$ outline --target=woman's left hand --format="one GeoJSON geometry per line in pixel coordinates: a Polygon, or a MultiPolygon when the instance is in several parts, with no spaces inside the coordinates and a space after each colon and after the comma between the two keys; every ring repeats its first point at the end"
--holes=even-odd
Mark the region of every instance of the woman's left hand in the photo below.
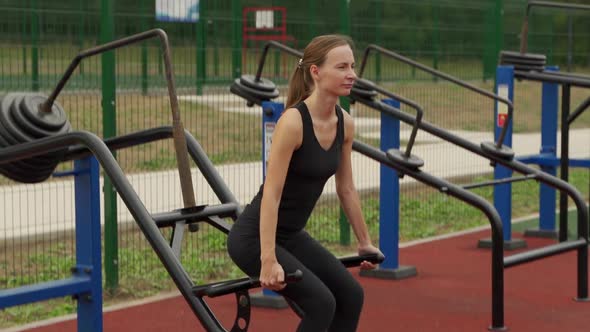
{"type": "MultiPolygon", "coordinates": [[[[376,247],[371,244],[360,246],[358,248],[358,255],[377,254],[383,256],[384,256],[382,252],[376,247]]],[[[365,270],[374,269],[378,266],[368,261],[363,261],[360,266],[360,268],[365,270]]]]}

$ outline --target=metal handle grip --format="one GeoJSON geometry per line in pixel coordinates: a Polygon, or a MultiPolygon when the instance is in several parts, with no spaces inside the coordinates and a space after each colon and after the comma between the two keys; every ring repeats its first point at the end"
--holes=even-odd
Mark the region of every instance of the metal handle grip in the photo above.
{"type": "Polygon", "coordinates": [[[374,264],[379,264],[383,262],[385,258],[383,255],[377,254],[368,254],[364,255],[347,257],[340,258],[340,260],[344,266],[348,268],[353,267],[360,266],[363,261],[367,261],[374,264]]]}
{"type": "MultiPolygon", "coordinates": [[[[213,285],[203,290],[202,294],[212,298],[233,293],[240,291],[247,290],[252,288],[256,288],[261,286],[259,279],[249,278],[241,278],[243,279],[238,279],[224,283],[213,285]]],[[[303,272],[300,270],[296,270],[295,272],[289,273],[285,275],[285,283],[292,283],[300,281],[303,277],[303,272]]]]}

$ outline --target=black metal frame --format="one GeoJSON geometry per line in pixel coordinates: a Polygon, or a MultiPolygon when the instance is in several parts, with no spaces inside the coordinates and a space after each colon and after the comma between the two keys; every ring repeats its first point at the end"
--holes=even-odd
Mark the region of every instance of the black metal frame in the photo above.
{"type": "Polygon", "coordinates": [[[402,55],[375,44],[369,44],[365,50],[361,63],[358,76],[362,77],[369,55],[372,50],[401,62],[448,81],[467,89],[506,105],[508,109],[507,117],[497,142],[495,144],[498,150],[502,149],[504,140],[510,123],[513,117],[513,103],[509,100],[488,91],[472,85],[459,79],[412,60],[402,55]]]}
{"type": "MultiPolygon", "coordinates": [[[[183,296],[203,326],[209,331],[226,332],[206,303],[202,298],[194,295],[193,290],[195,286],[176,255],[159,230],[156,221],[143,204],[109,149],[108,144],[114,149],[132,146],[173,136],[173,129],[169,127],[164,127],[111,139],[104,142],[95,134],[84,131],[79,131],[53,136],[22,144],[0,149],[0,164],[6,163],[55,151],[67,147],[71,147],[67,154],[66,160],[74,159],[91,154],[95,156],[112,182],[123,201],[183,296]]],[[[197,165],[208,181],[216,182],[215,192],[222,203],[220,209],[213,207],[209,211],[206,207],[200,214],[187,213],[183,215],[193,221],[204,221],[218,228],[224,229],[223,225],[219,225],[210,213],[219,213],[222,209],[224,214],[236,219],[239,209],[238,202],[221,179],[197,142],[189,133],[185,131],[189,153],[200,158],[193,158],[197,165]]]]}
{"type": "MultiPolygon", "coordinates": [[[[172,118],[173,138],[179,175],[182,198],[185,208],[193,207],[195,204],[195,197],[189,163],[187,149],[187,145],[184,133],[184,128],[180,116],[179,105],[173,71],[171,51],[167,34],[164,30],[156,28],[116,40],[81,51],[72,61],[48,98],[39,106],[39,110],[46,112],[50,111],[55,100],[67,83],[69,79],[83,59],[153,38],[158,38],[161,44],[171,112],[172,118]]],[[[185,224],[181,220],[173,227],[171,244],[177,256],[180,256],[180,243],[184,233],[185,224]]]]}
{"type": "MultiPolygon", "coordinates": [[[[561,85],[562,89],[561,94],[561,135],[560,178],[564,181],[569,181],[569,137],[570,125],[586,110],[590,107],[590,96],[585,100],[570,114],[571,104],[571,87],[590,88],[590,76],[575,74],[546,71],[540,72],[533,72],[515,71],[515,77],[521,80],[527,80],[552,83],[561,85]]],[[[559,241],[566,241],[568,236],[568,227],[567,212],[568,206],[567,197],[560,191],[559,200],[560,217],[559,224],[559,241]]]]}
{"type": "MultiPolygon", "coordinates": [[[[565,181],[569,181],[569,134],[570,124],[590,106],[590,96],[584,101],[570,115],[571,99],[570,92],[572,86],[586,88],[590,88],[590,76],[578,74],[566,73],[545,70],[540,72],[515,71],[514,75],[518,79],[545,82],[562,85],[561,118],[561,139],[560,178],[565,181]]],[[[577,10],[590,10],[590,5],[549,2],[550,1],[528,1],[522,26],[521,33],[520,53],[523,54],[527,51],[528,43],[528,26],[529,16],[533,6],[577,10]]],[[[567,198],[561,191],[559,200],[560,218],[559,237],[560,241],[565,241],[568,235],[567,198]]]]}
{"type": "MultiPolygon", "coordinates": [[[[235,220],[242,210],[240,205],[219,174],[196,139],[188,131],[184,132],[187,143],[188,152],[222,204],[189,207],[174,211],[152,214],[146,209],[113,156],[112,151],[174,137],[173,127],[159,127],[108,139],[103,141],[93,133],[80,131],[49,137],[22,144],[0,149],[0,165],[5,163],[68,148],[62,162],[94,155],[110,178],[118,193],[176,285],[196,316],[207,331],[220,332],[227,331],[217,319],[203,298],[235,293],[237,305],[237,312],[231,332],[247,332],[250,316],[250,301],[247,289],[261,287],[258,279],[244,278],[223,281],[202,285],[195,285],[183,267],[173,248],[167,243],[159,229],[163,227],[174,227],[179,221],[189,225],[204,222],[227,234],[232,226],[222,218],[230,218],[235,220]]],[[[384,257],[372,255],[339,258],[345,267],[359,266],[365,260],[378,264],[383,261],[384,257]]],[[[302,278],[301,270],[286,274],[286,282],[296,282],[302,278]]]]}
{"type": "MultiPolygon", "coordinates": [[[[417,126],[421,129],[489,160],[494,164],[500,164],[508,168],[544,183],[565,193],[573,200],[576,205],[578,214],[578,239],[573,241],[567,241],[535,250],[509,256],[504,259],[504,267],[510,267],[573,250],[577,250],[578,258],[577,264],[578,268],[577,275],[578,282],[577,289],[577,298],[581,300],[588,300],[588,222],[588,208],[585,203],[583,195],[574,187],[565,181],[533,168],[512,158],[505,158],[485,148],[483,143],[479,146],[473,143],[424,121],[417,126]]],[[[478,88],[456,78],[408,59],[394,52],[375,45],[369,45],[365,53],[361,68],[361,73],[366,62],[369,49],[373,49],[409,65],[423,70],[435,76],[449,81],[472,91],[501,102],[506,102],[503,98],[484,90],[478,88]]],[[[410,125],[417,125],[416,120],[395,108],[382,102],[360,98],[357,101],[379,111],[393,116],[410,125]]],[[[501,329],[501,324],[497,325],[495,319],[492,328],[501,329]]],[[[507,100],[509,107],[509,119],[511,119],[511,103],[507,100]]],[[[497,147],[500,147],[503,138],[501,134],[497,147]]],[[[502,134],[504,134],[509,120],[507,120],[502,134]]]]}

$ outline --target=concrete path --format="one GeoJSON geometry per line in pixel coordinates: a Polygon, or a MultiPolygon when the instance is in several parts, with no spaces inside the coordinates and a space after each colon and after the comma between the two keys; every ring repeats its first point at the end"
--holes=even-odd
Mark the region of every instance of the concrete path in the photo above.
{"type": "MultiPolygon", "coordinates": [[[[68,180],[43,183],[35,185],[17,185],[0,187],[0,208],[3,212],[0,218],[0,240],[37,234],[49,234],[73,228],[74,198],[73,182],[68,180]]],[[[437,138],[424,132],[419,132],[413,153],[425,160],[423,171],[444,178],[450,178],[492,172],[489,161],[454,145],[444,142],[437,138]]],[[[182,207],[181,191],[176,170],[138,174],[131,174],[127,177],[150,212],[163,212],[182,207]]],[[[219,165],[217,169],[240,203],[247,203],[257,191],[262,180],[261,162],[219,165]]],[[[376,189],[379,185],[379,164],[357,153],[353,153],[353,167],[355,183],[359,191],[376,189]]],[[[577,129],[570,132],[570,158],[590,158],[590,129],[577,129]]],[[[540,148],[540,135],[535,133],[513,135],[513,147],[517,156],[537,154],[540,148]]],[[[206,181],[195,168],[193,175],[197,204],[216,204],[218,201],[206,181]]],[[[474,132],[456,131],[455,134],[476,143],[493,140],[491,134],[474,132]]],[[[374,137],[377,124],[371,119],[356,119],[358,128],[371,128],[371,132],[364,130],[361,136],[374,137]]],[[[119,200],[119,222],[133,221],[121,200],[119,200]]],[[[335,189],[332,178],[326,187],[324,193],[334,193],[335,189]]],[[[402,137],[408,137],[409,128],[402,125],[402,137]]],[[[402,184],[414,182],[410,177],[404,177],[402,184]]]]}
{"type": "MultiPolygon", "coordinates": [[[[17,185],[0,187],[0,207],[4,213],[0,217],[0,241],[14,238],[27,237],[34,239],[34,234],[54,234],[74,228],[74,193],[73,182],[70,178],[33,185],[17,185]]],[[[445,178],[487,173],[492,171],[488,161],[420,130],[413,153],[426,161],[423,171],[445,178]]],[[[173,210],[183,206],[177,170],[166,171],[127,175],[129,180],[149,211],[154,213],[173,210]]],[[[217,169],[240,203],[246,203],[253,197],[262,182],[261,162],[251,163],[219,165],[217,169]]],[[[241,97],[228,93],[224,94],[197,96],[178,96],[181,101],[201,103],[216,108],[222,100],[223,111],[260,115],[260,107],[245,107],[241,97]]],[[[355,183],[359,191],[374,190],[379,187],[379,164],[357,153],[353,153],[353,167],[355,183]]],[[[570,137],[570,158],[590,158],[590,129],[571,130],[570,137]]],[[[513,148],[518,156],[538,153],[540,146],[540,135],[536,133],[513,135],[513,148]]],[[[219,202],[203,177],[195,168],[193,174],[197,204],[215,204],[219,202]]],[[[356,131],[361,138],[379,138],[379,118],[357,118],[355,120],[356,131]]],[[[494,140],[491,133],[460,131],[454,131],[453,133],[475,143],[494,140]]],[[[133,222],[132,217],[119,199],[119,222],[133,222]]],[[[409,137],[410,127],[402,122],[401,127],[401,139],[409,137]]],[[[324,193],[329,194],[336,192],[332,178],[327,184],[324,193]]],[[[412,178],[404,177],[402,184],[415,182],[412,178]]],[[[276,101],[284,102],[283,98],[276,101]]]]}

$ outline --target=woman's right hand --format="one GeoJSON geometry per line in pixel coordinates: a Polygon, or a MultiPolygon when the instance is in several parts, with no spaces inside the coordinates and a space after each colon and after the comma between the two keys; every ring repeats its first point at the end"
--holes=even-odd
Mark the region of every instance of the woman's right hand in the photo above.
{"type": "Polygon", "coordinates": [[[262,287],[275,291],[281,290],[287,285],[284,281],[284,271],[281,265],[276,261],[271,261],[266,263],[262,263],[259,279],[262,287]]]}

